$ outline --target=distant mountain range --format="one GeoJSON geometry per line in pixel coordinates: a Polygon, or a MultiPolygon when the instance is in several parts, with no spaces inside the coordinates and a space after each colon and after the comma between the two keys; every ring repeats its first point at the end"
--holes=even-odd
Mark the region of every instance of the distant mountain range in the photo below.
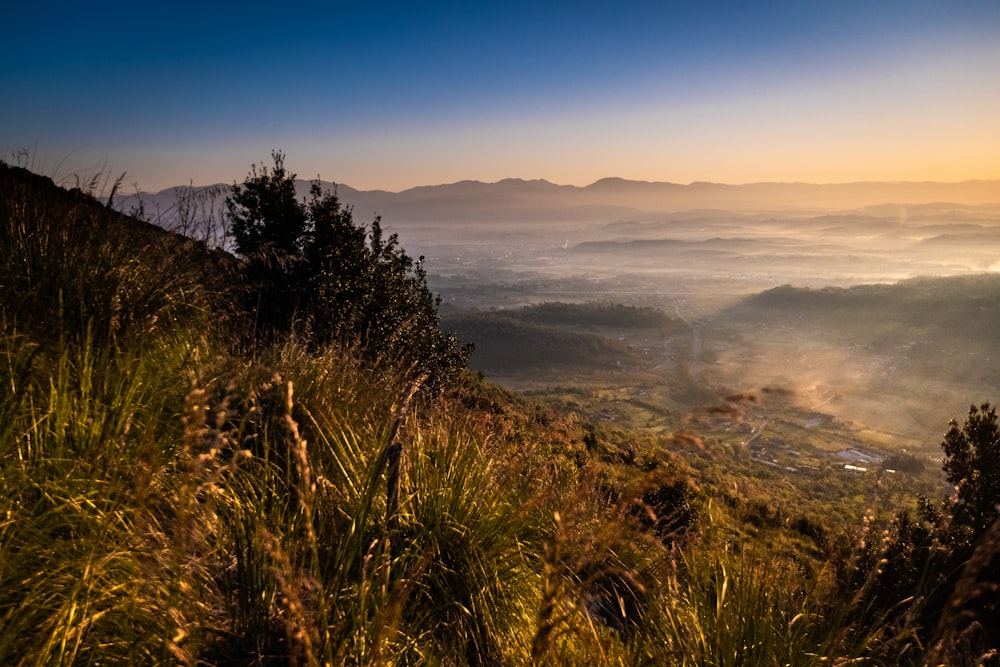
{"type": "MultiPolygon", "coordinates": [[[[323,183],[330,188],[336,188],[342,202],[353,206],[357,217],[364,221],[377,214],[394,223],[425,222],[604,221],[625,218],[641,218],[654,213],[700,210],[758,211],[793,210],[808,212],[853,209],[886,204],[915,205],[946,203],[969,206],[1000,205],[1000,180],[978,180],[953,183],[927,182],[864,182],[840,184],[758,183],[739,185],[699,182],[686,185],[607,178],[584,187],[554,184],[544,180],[507,179],[493,183],[466,181],[442,185],[417,187],[395,193],[381,190],[362,191],[343,184],[323,183]]],[[[140,198],[147,213],[167,214],[177,204],[177,192],[189,189],[183,187],[119,198],[114,207],[127,212],[138,205],[140,198]]],[[[216,192],[215,203],[220,207],[230,185],[195,187],[194,192],[216,192]]],[[[298,182],[301,196],[308,194],[309,181],[298,182]]]]}

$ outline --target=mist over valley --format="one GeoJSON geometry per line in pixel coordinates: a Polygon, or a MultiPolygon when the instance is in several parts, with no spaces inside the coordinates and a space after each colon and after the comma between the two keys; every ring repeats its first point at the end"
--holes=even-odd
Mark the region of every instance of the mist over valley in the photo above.
{"type": "MultiPolygon", "coordinates": [[[[605,179],[584,188],[510,178],[496,183],[463,182],[393,193],[330,185],[361,223],[378,215],[411,255],[424,257],[430,287],[443,298],[442,324],[476,346],[471,365],[502,385],[532,392],[563,385],[630,387],[633,395],[657,396],[666,417],[648,422],[653,430],[673,430],[680,418],[726,396],[765,387],[781,388],[786,402],[808,416],[814,412],[842,421],[878,441],[936,449],[941,426],[972,403],[995,398],[1000,359],[992,350],[1000,330],[1000,207],[999,182],[810,184],[684,185],[605,179]],[[650,325],[650,313],[663,320],[650,325]]],[[[173,189],[119,200],[115,207],[158,212],[166,227],[177,218],[178,192],[189,197],[187,217],[221,221],[226,186],[209,189],[173,189]]],[[[223,239],[223,231],[215,229],[202,235],[223,239]]],[[[309,183],[300,181],[299,194],[305,197],[309,183]]]]}

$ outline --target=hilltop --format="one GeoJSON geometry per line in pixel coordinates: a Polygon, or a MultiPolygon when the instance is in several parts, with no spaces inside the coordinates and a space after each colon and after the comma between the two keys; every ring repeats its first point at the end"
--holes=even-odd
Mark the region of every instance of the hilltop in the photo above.
{"type": "MultiPolygon", "coordinates": [[[[849,430],[814,438],[774,387],[743,393],[686,413],[639,396],[671,429],[628,428],[613,421],[622,393],[595,391],[610,407],[591,420],[576,399],[538,401],[503,389],[462,368],[432,386],[401,356],[369,354],[359,338],[312,331],[306,317],[260,325],[258,301],[271,274],[253,271],[297,265],[294,252],[270,266],[268,254],[238,258],[111,210],[86,193],[58,188],[47,179],[0,164],[0,597],[0,662],[9,664],[209,664],[224,665],[363,664],[549,665],[824,664],[850,661],[970,664],[996,647],[997,609],[977,592],[996,581],[993,477],[970,474],[991,451],[997,416],[986,404],[946,435],[949,481],[958,486],[959,503],[912,496],[921,461],[851,450],[852,460],[878,462],[879,470],[835,469],[829,450],[854,436],[849,430]],[[762,453],[803,459],[793,474],[762,453]],[[818,494],[806,499],[789,475],[806,476],[818,494]],[[756,409],[784,415],[752,428],[756,409]]],[[[684,345],[694,355],[676,386],[688,389],[700,377],[697,324],[644,306],[550,303],[466,320],[474,336],[494,326],[518,333],[524,345],[541,335],[554,362],[573,364],[563,347],[582,344],[596,367],[649,363],[627,345],[606,345],[607,336],[631,331],[662,344],[684,345]]],[[[810,296],[785,287],[753,298],[779,307],[810,296]]],[[[324,279],[352,278],[343,265],[326,263],[324,279]]],[[[520,372],[539,363],[526,354],[520,372]]],[[[681,363],[656,372],[684,372],[681,363]]],[[[422,287],[420,270],[406,274],[422,287]]]]}

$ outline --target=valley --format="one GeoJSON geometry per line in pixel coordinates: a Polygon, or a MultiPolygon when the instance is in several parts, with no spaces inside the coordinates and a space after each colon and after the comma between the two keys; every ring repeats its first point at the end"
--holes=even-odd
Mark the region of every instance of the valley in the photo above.
{"type": "Polygon", "coordinates": [[[927,206],[901,221],[898,207],[878,207],[859,212],[822,214],[752,213],[671,214],[658,221],[571,225],[553,221],[498,230],[453,228],[446,242],[426,229],[395,226],[406,244],[427,257],[432,288],[443,296],[442,323],[476,345],[471,364],[489,379],[608,428],[647,433],[674,448],[679,444],[696,467],[714,469],[726,489],[747,479],[779,478],[791,486],[798,505],[823,514],[825,490],[835,475],[839,485],[884,483],[931,496],[944,495],[940,443],[949,419],[961,419],[972,402],[995,401],[1000,389],[1000,275],[983,272],[1000,253],[1000,209],[927,206]],[[594,323],[594,314],[621,306],[639,310],[651,321],[636,324],[623,317],[594,323]],[[699,444],[684,446],[679,434],[692,436],[699,444]]]}
{"type": "MultiPolygon", "coordinates": [[[[423,257],[430,288],[442,298],[442,324],[476,346],[471,364],[490,381],[574,411],[583,419],[663,437],[691,429],[718,451],[750,453],[746,432],[758,433],[747,461],[758,470],[771,467],[783,474],[850,465],[836,454],[845,449],[871,449],[880,457],[913,456],[930,470],[928,483],[939,482],[940,439],[950,418],[961,418],[971,403],[997,399],[1000,358],[994,347],[1000,336],[1000,211],[993,182],[812,185],[805,184],[681,185],[605,179],[584,188],[510,179],[494,183],[464,182],[391,193],[331,185],[360,222],[377,215],[413,257],[423,257]]],[[[225,186],[148,194],[144,208],[161,212],[160,223],[171,227],[182,209],[210,243],[226,246],[227,233],[220,225],[225,186]]],[[[135,209],[142,197],[121,199],[122,210],[135,209]]],[[[307,196],[308,182],[298,181],[299,197],[307,196]]]]}

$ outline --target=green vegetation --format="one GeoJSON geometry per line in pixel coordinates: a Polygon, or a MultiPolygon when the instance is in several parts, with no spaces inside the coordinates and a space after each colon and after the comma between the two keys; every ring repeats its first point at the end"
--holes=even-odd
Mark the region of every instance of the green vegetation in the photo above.
{"type": "Polygon", "coordinates": [[[479,342],[478,350],[473,353],[471,362],[475,368],[493,376],[510,374],[521,375],[544,372],[550,375],[557,372],[578,374],[586,370],[613,370],[621,367],[634,368],[643,363],[641,356],[624,345],[617,344],[598,334],[536,324],[521,316],[518,311],[487,311],[450,315],[445,322],[464,340],[479,342]]]}
{"type": "Polygon", "coordinates": [[[293,331],[321,344],[334,340],[358,342],[362,353],[372,359],[404,360],[412,364],[418,374],[426,374],[434,386],[465,366],[472,348],[458,349],[457,338],[441,329],[437,309],[441,302],[428,289],[422,258],[414,262],[399,246],[397,235],[384,236],[378,217],[366,226],[355,225],[351,208],[342,207],[335,192],[324,191],[317,180],[312,185],[309,201],[298,201],[295,190],[295,175],[285,170],[283,153],[273,152],[273,168],[254,166],[242,185],[235,185],[226,203],[236,246],[246,278],[246,306],[254,312],[257,337],[266,339],[293,331]]]}
{"type": "Polygon", "coordinates": [[[929,375],[987,384],[992,381],[1000,367],[994,353],[994,343],[1000,336],[1000,274],[982,274],[941,278],[914,278],[890,285],[868,285],[845,288],[808,289],[785,286],[762,292],[724,315],[746,326],[760,326],[769,321],[792,322],[799,328],[819,333],[822,338],[863,348],[872,353],[896,353],[903,357],[905,369],[929,369],[929,375]],[[958,350],[961,354],[943,358],[941,350],[958,350]]]}
{"type": "Polygon", "coordinates": [[[638,339],[648,345],[657,344],[666,336],[689,336],[687,325],[655,309],[604,303],[579,304],[546,302],[515,309],[480,311],[452,311],[447,314],[443,322],[463,340],[470,341],[476,346],[469,363],[475,368],[494,377],[520,378],[526,380],[539,376],[576,378],[605,373],[635,373],[653,366],[648,351],[633,342],[638,339]],[[623,342],[627,333],[630,343],[623,342]]]}
{"type": "MultiPolygon", "coordinates": [[[[404,359],[366,351],[381,341],[377,325],[316,336],[315,325],[341,311],[327,307],[341,298],[376,321],[395,306],[345,296],[358,279],[326,244],[315,242],[325,224],[356,241],[363,238],[329,194],[304,205],[304,226],[266,250],[282,261],[248,265],[267,242],[248,234],[238,259],[117,214],[82,193],[60,190],[47,179],[0,164],[0,462],[0,663],[15,665],[132,664],[305,665],[331,664],[650,665],[972,664],[997,645],[993,585],[1000,538],[987,510],[999,501],[993,471],[997,448],[995,412],[985,405],[945,437],[949,478],[959,484],[958,502],[921,501],[916,520],[901,510],[882,522],[864,511],[870,477],[834,485],[852,497],[838,501],[867,520],[834,527],[819,513],[790,513],[781,477],[748,479],[741,490],[721,471],[729,445],[711,440],[722,408],[681,429],[624,429],[586,418],[586,410],[545,407],[447,365],[430,391],[424,374],[443,367],[418,344],[404,359]],[[267,312],[267,331],[255,327],[248,294],[276,296],[302,263],[309,286],[299,301],[267,312]]],[[[369,226],[356,255],[367,272],[386,263],[421,296],[425,282],[400,250],[369,226]]],[[[637,311],[635,327],[675,326],[637,311]]],[[[281,185],[278,160],[263,181],[281,185]]],[[[607,326],[604,318],[584,323],[581,328],[607,326]]],[[[524,317],[547,319],[543,308],[524,317]]]]}

